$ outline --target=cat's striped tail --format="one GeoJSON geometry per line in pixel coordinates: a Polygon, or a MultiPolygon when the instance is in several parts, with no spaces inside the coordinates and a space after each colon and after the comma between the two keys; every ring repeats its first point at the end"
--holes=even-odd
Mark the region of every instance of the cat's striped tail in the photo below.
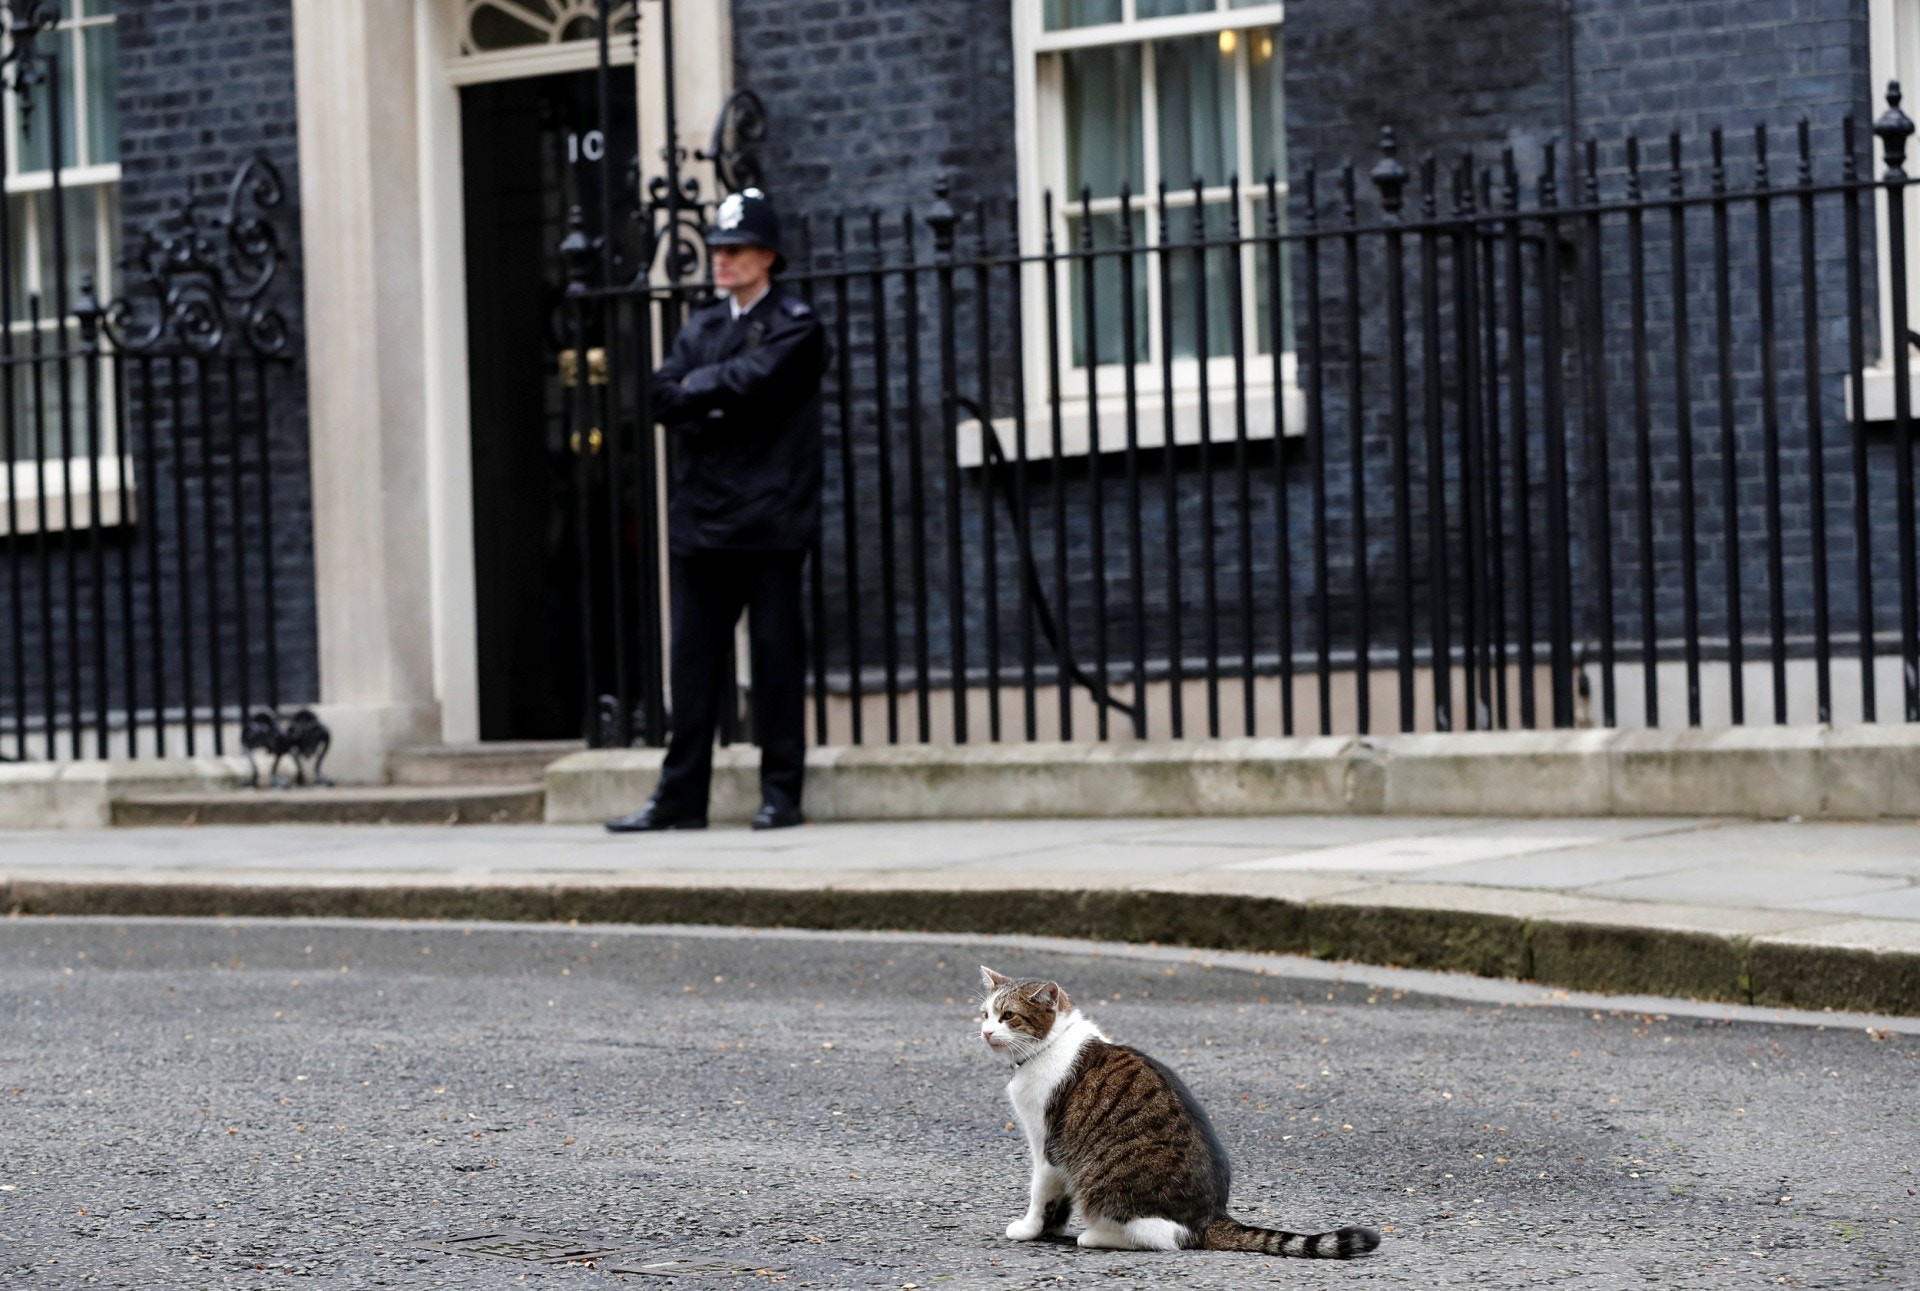
{"type": "Polygon", "coordinates": [[[1371,1228],[1352,1226],[1320,1234],[1304,1234],[1249,1226],[1227,1216],[1210,1222],[1202,1233],[1201,1249],[1250,1252],[1300,1258],[1348,1259],[1374,1250],[1380,1243],[1379,1234],[1371,1228]]]}

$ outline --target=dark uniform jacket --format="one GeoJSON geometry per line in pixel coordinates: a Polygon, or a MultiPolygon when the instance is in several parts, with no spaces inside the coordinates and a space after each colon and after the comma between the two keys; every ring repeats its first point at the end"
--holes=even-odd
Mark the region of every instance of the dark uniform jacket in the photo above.
{"type": "Polygon", "coordinates": [[[667,358],[651,379],[653,415],[674,433],[672,482],[669,493],[669,539],[675,553],[704,549],[785,550],[811,548],[819,535],[823,460],[820,385],[831,352],[823,327],[809,303],[776,284],[736,321],[725,298],[696,312],[677,335],[667,358]]]}

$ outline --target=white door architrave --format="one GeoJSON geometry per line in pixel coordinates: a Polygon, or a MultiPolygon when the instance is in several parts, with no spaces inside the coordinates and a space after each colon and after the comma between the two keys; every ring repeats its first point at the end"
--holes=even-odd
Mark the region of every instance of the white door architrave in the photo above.
{"type": "MultiPolygon", "coordinates": [[[[300,154],[321,705],[336,740],[329,766],[344,780],[379,780],[390,748],[410,742],[470,742],[479,738],[459,85],[595,66],[594,40],[462,56],[460,38],[469,0],[293,0],[300,154]]],[[[697,149],[730,88],[732,49],[729,5],[703,2],[674,8],[681,148],[697,149]]],[[[662,0],[642,0],[638,74],[642,159],[657,158],[666,142],[657,106],[664,91],[658,39],[649,39],[662,0]]],[[[615,58],[630,60],[631,43],[623,36],[615,58]]]]}

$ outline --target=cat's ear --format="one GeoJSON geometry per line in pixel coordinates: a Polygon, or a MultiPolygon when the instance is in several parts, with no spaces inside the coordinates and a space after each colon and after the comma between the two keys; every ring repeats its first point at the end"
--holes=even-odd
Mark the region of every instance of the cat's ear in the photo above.
{"type": "Polygon", "coordinates": [[[1070,1012],[1072,1008],[1070,1000],[1063,988],[1057,982],[1047,982],[1040,986],[1034,993],[1033,997],[1036,1002],[1048,1006],[1056,1013],[1063,1014],[1070,1012]]]}
{"type": "Polygon", "coordinates": [[[980,969],[983,988],[990,992],[997,990],[1008,983],[1010,979],[983,965],[980,969]]]}

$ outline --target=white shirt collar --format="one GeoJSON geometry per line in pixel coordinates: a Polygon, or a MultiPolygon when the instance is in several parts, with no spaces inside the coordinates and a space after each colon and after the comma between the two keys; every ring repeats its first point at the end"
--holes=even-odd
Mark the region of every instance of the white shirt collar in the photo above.
{"type": "Polygon", "coordinates": [[[736,296],[729,295],[728,299],[732,319],[737,321],[742,315],[752,310],[771,291],[771,281],[752,299],[743,305],[736,296]]]}

